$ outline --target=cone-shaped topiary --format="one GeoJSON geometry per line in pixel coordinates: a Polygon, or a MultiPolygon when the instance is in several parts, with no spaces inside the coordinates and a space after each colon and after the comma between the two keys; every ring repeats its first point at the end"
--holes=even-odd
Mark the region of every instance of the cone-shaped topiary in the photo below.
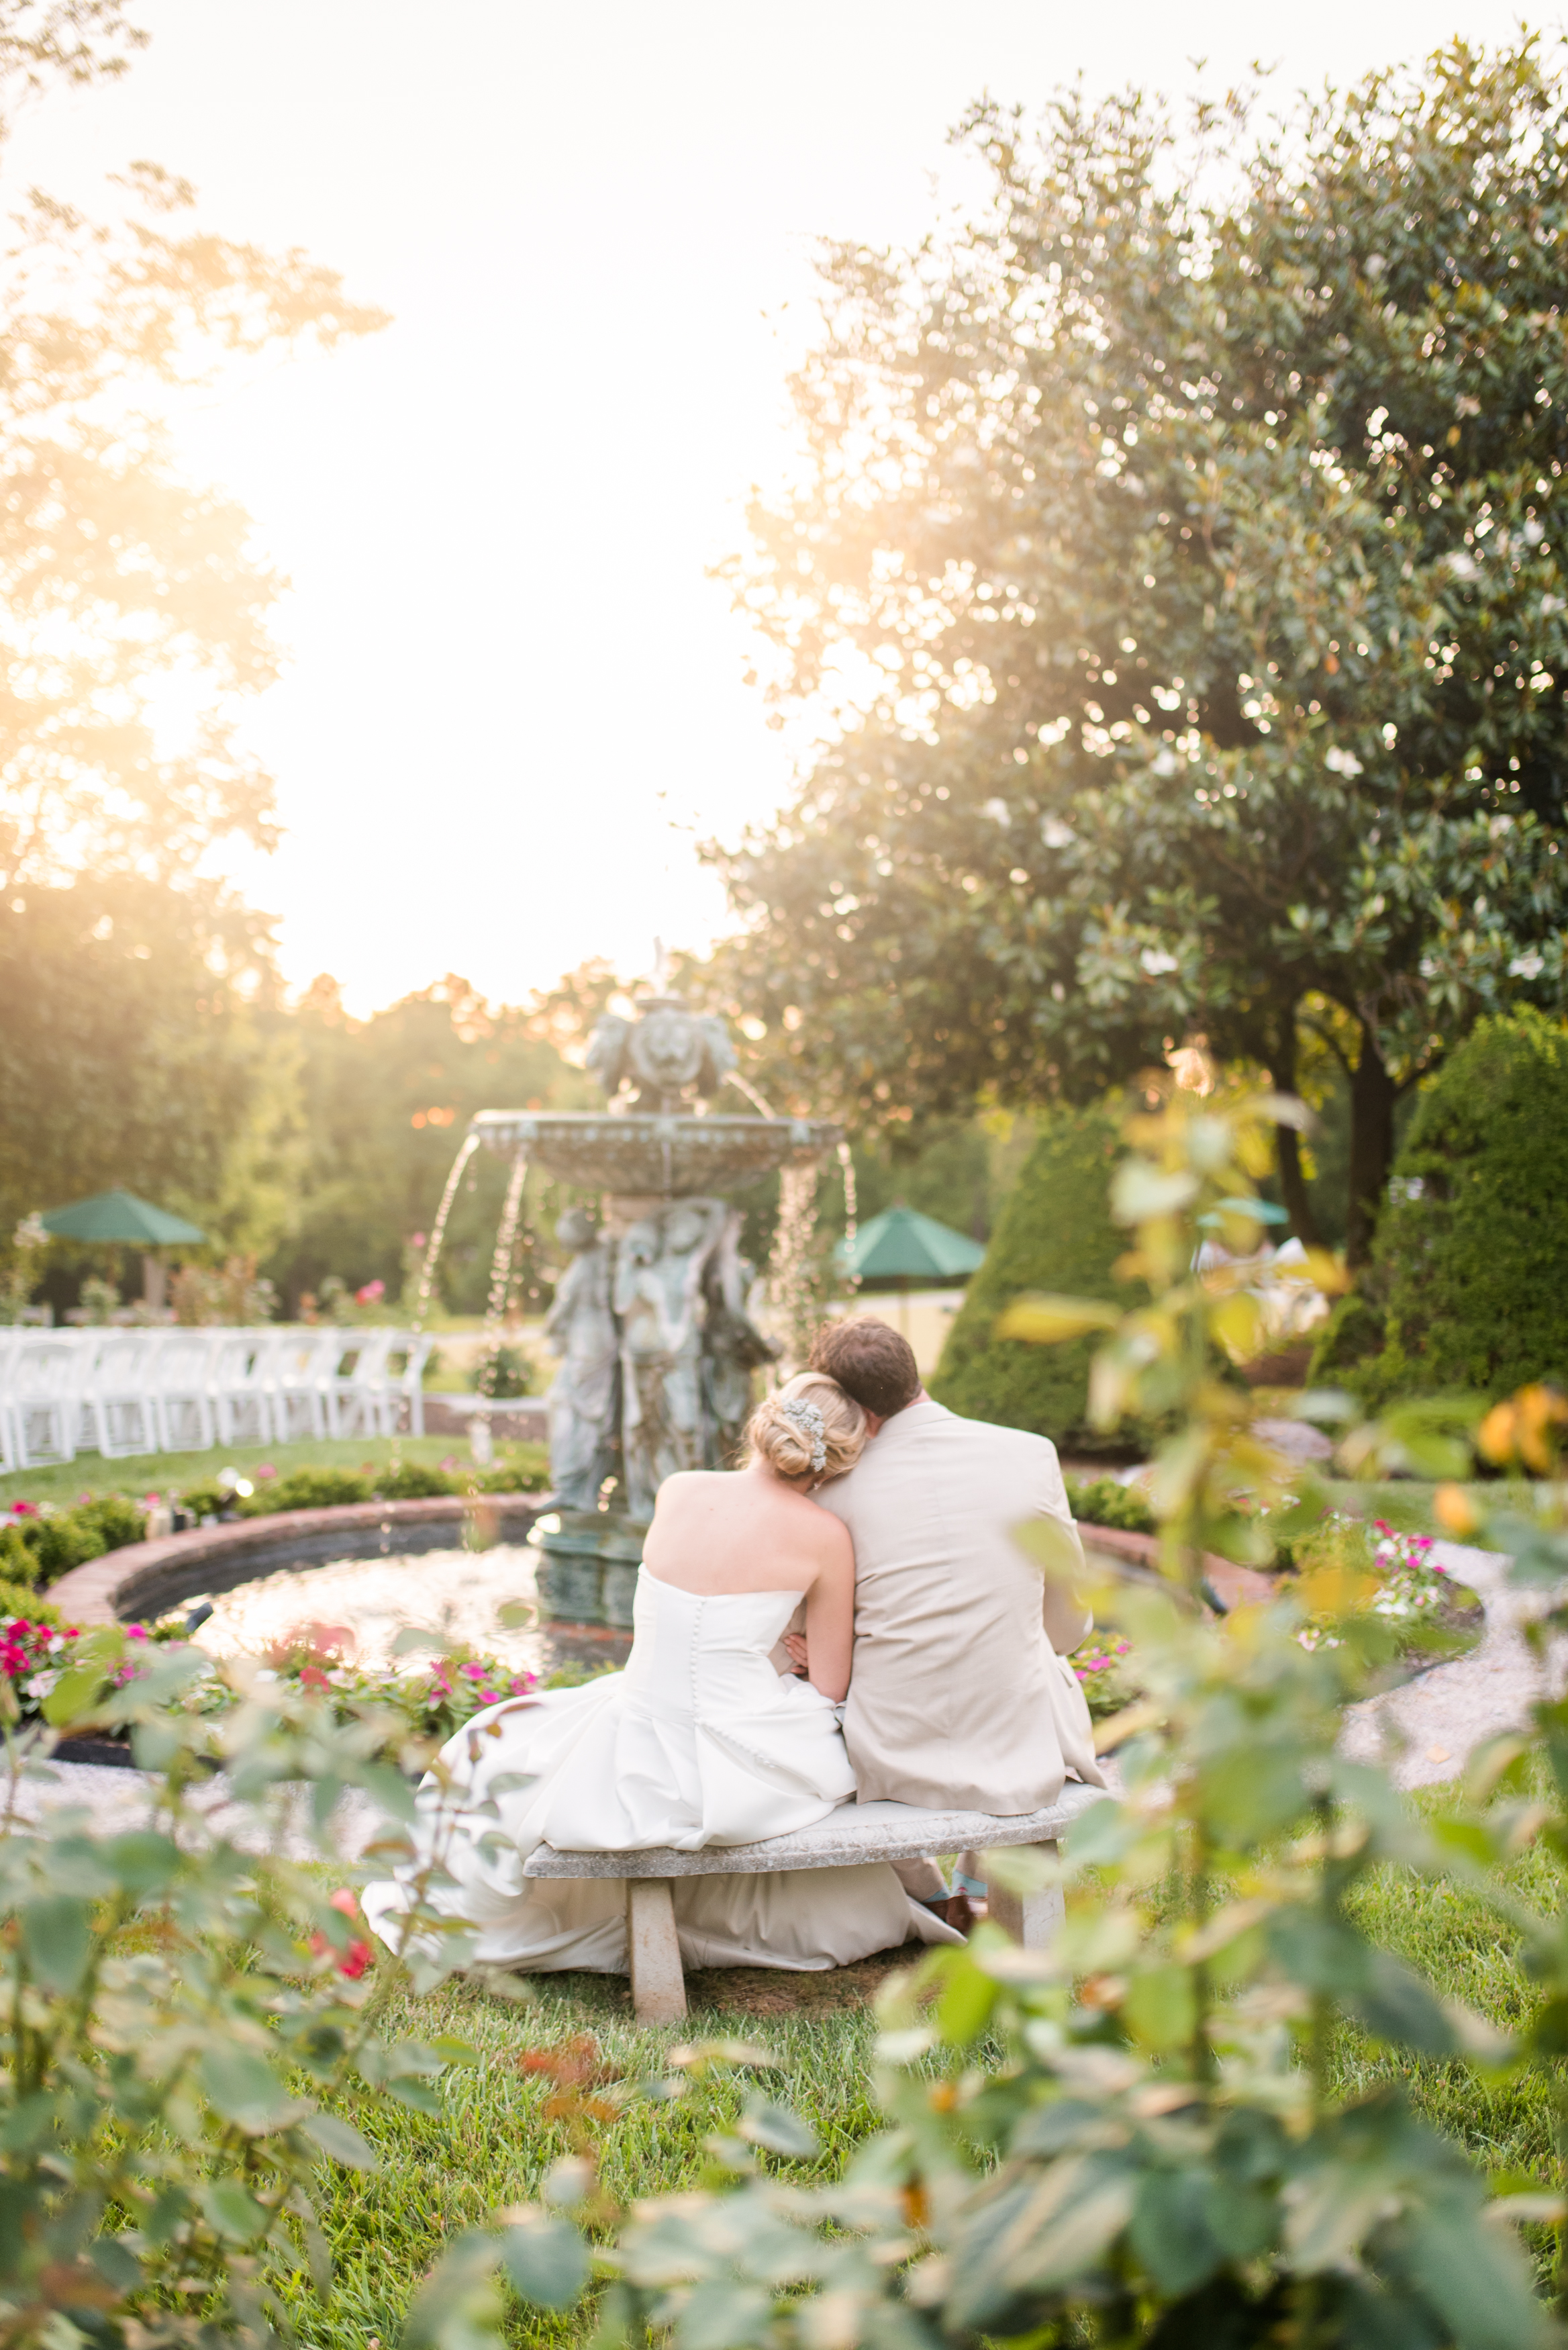
{"type": "Polygon", "coordinates": [[[1107,1191],[1121,1149],[1121,1104],[1114,1097],[1086,1108],[1052,1112],[1002,1211],[984,1260],[952,1326],[930,1390],[939,1401],[964,1416],[1046,1435],[1075,1454],[1124,1455],[1140,1450],[1141,1431],[1125,1427],[1110,1436],[1088,1428],[1086,1406],[1091,1339],[1049,1347],[993,1336],[996,1318],[1012,1301],[1027,1291],[1042,1291],[1135,1304],[1146,1294],[1114,1280],[1112,1267],[1130,1243],[1110,1220],[1107,1191]]]}
{"type": "Polygon", "coordinates": [[[1353,1386],[1375,1407],[1400,1395],[1456,1390],[1499,1399],[1527,1381],[1546,1377],[1568,1384],[1568,1188],[1563,1170],[1568,1149],[1568,1028],[1529,1009],[1482,1021],[1424,1087],[1395,1168],[1363,1290],[1367,1311],[1348,1323],[1341,1310],[1313,1373],[1353,1386]]]}

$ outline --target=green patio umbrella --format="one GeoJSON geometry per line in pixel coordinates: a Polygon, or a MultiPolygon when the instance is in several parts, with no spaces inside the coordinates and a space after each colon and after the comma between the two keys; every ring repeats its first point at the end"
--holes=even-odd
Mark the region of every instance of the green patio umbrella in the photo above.
{"type": "Polygon", "coordinates": [[[147,1248],[179,1243],[198,1244],[205,1240],[204,1232],[185,1220],[164,1211],[124,1190],[115,1189],[44,1213],[40,1220],[50,1235],[88,1243],[120,1243],[147,1248]]]}
{"type": "Polygon", "coordinates": [[[862,1282],[888,1280],[906,1287],[912,1282],[950,1282],[966,1278],[982,1263],[985,1249],[964,1233],[898,1203],[861,1226],[851,1246],[840,1241],[835,1253],[839,1271],[857,1275],[862,1282]]]}
{"type": "Polygon", "coordinates": [[[151,1252],[171,1243],[200,1243],[206,1238],[202,1231],[185,1220],[158,1208],[122,1189],[115,1189],[44,1213],[40,1220],[50,1235],[87,1243],[129,1244],[143,1251],[143,1295],[148,1306],[161,1311],[164,1299],[164,1266],[151,1252]]]}

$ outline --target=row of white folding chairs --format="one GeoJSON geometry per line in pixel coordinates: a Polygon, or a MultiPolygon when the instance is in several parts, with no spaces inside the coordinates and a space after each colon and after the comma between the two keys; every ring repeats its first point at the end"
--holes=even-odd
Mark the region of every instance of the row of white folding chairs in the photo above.
{"type": "Polygon", "coordinates": [[[125,1329],[55,1332],[0,1329],[0,1470],[37,1468],[92,1450],[108,1458],[334,1437],[392,1435],[406,1413],[410,1432],[423,1431],[421,1377],[431,1340],[391,1328],[352,1331],[328,1326],[311,1328],[125,1329]]]}

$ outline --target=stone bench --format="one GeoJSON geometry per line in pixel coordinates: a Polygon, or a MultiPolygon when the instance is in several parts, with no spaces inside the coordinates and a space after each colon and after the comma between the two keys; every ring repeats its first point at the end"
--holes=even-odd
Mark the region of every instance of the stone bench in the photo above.
{"type": "MultiPolygon", "coordinates": [[[[574,1852],[537,1846],[525,1865],[524,1875],[539,1879],[624,1877],[627,1887],[628,1960],[634,2011],[640,2023],[677,2022],[688,2012],[670,1882],[677,1877],[856,1866],[877,1860],[909,1860],[942,1853],[1032,1847],[1055,1858],[1059,1840],[1076,1818],[1102,1798],[1102,1791],[1069,1782],[1054,1806],[1015,1816],[930,1809],[888,1801],[846,1804],[806,1830],[763,1842],[686,1851],[660,1847],[617,1852],[574,1852]]],[[[1020,1897],[996,1885],[988,1897],[988,1913],[1027,1949],[1047,1946],[1063,1917],[1062,1894],[1054,1886],[1020,1897]]]]}

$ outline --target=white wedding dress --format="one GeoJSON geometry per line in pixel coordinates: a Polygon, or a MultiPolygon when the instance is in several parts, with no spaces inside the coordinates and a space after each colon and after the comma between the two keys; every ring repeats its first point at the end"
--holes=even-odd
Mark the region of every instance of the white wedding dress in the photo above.
{"type": "MultiPolygon", "coordinates": [[[[625,1879],[527,1879],[523,1864],[538,1845],[582,1852],[741,1845],[804,1829],[854,1796],[855,1783],[834,1705],[805,1680],[778,1674],[769,1657],[803,1596],[791,1590],[701,1596],[660,1581],[643,1569],[637,1579],[633,1648],[625,1669],[579,1687],[504,1702],[478,1715],[442,1747],[441,1759],[470,1810],[457,1809],[431,1776],[421,1783],[416,1846],[423,1856],[437,1852],[450,1882],[431,1884],[427,1905],[476,1929],[475,1962],[542,1970],[628,1971],[625,1879]]],[[[961,1938],[905,1893],[891,1866],[883,1864],[671,1880],[681,1956],[689,1968],[755,1964],[800,1970],[831,1969],[909,1939],[949,1942],[961,1938]]],[[[364,1911],[377,1935],[397,1948],[418,1860],[363,1893],[364,1911]]]]}

